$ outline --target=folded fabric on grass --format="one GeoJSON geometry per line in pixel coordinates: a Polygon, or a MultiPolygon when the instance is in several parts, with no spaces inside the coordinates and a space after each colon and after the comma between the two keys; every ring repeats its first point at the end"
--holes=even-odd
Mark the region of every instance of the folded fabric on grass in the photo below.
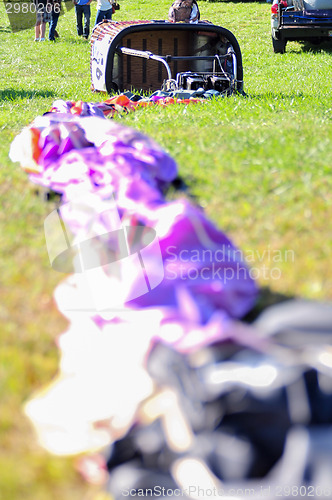
{"type": "Polygon", "coordinates": [[[148,97],[139,95],[135,95],[130,92],[126,92],[97,103],[88,103],[81,101],[73,101],[55,100],[49,112],[62,113],[67,113],[72,115],[87,116],[104,116],[112,117],[119,113],[126,113],[134,111],[141,108],[157,105],[162,106],[167,106],[176,104],[185,105],[203,103],[210,99],[218,97],[224,97],[223,93],[213,90],[205,91],[203,89],[194,91],[179,91],[173,92],[157,91],[148,97]]]}
{"type": "Polygon", "coordinates": [[[154,345],[147,362],[147,369],[155,384],[155,393],[140,405],[139,420],[124,437],[116,442],[103,455],[109,471],[106,487],[113,499],[118,500],[128,493],[144,497],[170,496],[196,499],[216,496],[224,498],[242,499],[248,495],[252,498],[270,500],[278,498],[279,494],[285,497],[312,494],[329,496],[332,492],[331,474],[327,462],[332,450],[332,434],[330,424],[332,413],[332,399],[331,395],[332,373],[331,367],[332,305],[298,300],[271,307],[250,327],[268,340],[262,349],[248,348],[232,342],[220,342],[188,354],[180,353],[160,343],[154,345]],[[297,344],[287,334],[291,330],[296,332],[297,344]],[[310,329],[303,322],[303,316],[309,321],[310,329]]]}
{"type": "Polygon", "coordinates": [[[138,405],[154,391],[154,384],[145,367],[153,344],[161,342],[170,346],[177,352],[186,353],[229,339],[239,345],[256,343],[249,330],[235,322],[253,308],[257,295],[257,288],[240,250],[205,215],[202,209],[183,198],[169,202],[165,196],[165,188],[177,175],[177,164],[154,141],[140,133],[99,116],[97,111],[84,103],[75,107],[83,116],[75,116],[71,107],[58,102],[57,111],[37,118],[13,141],[10,152],[11,159],[19,162],[30,175],[31,181],[61,193],[61,205],[45,219],[45,235],[51,263],[54,269],[71,274],[56,288],[55,297],[59,309],[70,321],[68,329],[58,340],[61,358],[58,376],[51,385],[27,403],[25,410],[35,425],[40,441],[51,453],[71,454],[100,448],[121,438],[136,421],[138,405]],[[49,230],[60,231],[57,241],[49,230]]]}
{"type": "Polygon", "coordinates": [[[25,411],[34,424],[40,441],[45,448],[56,454],[74,454],[103,447],[125,433],[133,422],[138,404],[152,393],[153,383],[144,366],[144,361],[153,332],[149,331],[154,323],[140,325],[138,316],[136,323],[125,321],[109,323],[100,329],[85,313],[72,321],[67,331],[60,336],[58,343],[62,355],[59,374],[50,386],[27,403],[25,411]]]}
{"type": "Polygon", "coordinates": [[[72,182],[76,184],[89,180],[91,184],[91,190],[98,189],[100,185],[110,185],[116,190],[117,186],[111,184],[119,178],[141,177],[145,182],[162,187],[176,177],[177,169],[175,161],[168,155],[151,139],[141,133],[112,121],[106,120],[100,117],[78,117],[60,113],[54,113],[38,117],[15,138],[10,149],[10,157],[14,162],[18,161],[24,170],[36,173],[30,177],[32,181],[50,188],[62,189],[61,194],[65,193],[65,187],[72,182]],[[73,158],[68,160],[69,167],[63,169],[58,173],[69,152],[76,153],[73,158]],[[75,171],[76,163],[82,164],[81,171],[75,171]]]}

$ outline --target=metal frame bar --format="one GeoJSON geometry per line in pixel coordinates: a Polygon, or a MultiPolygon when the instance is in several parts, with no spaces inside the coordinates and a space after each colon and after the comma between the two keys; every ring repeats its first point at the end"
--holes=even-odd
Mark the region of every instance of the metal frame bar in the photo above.
{"type": "Polygon", "coordinates": [[[132,56],[136,57],[140,57],[146,59],[151,59],[163,63],[167,71],[168,77],[168,79],[172,79],[172,75],[171,70],[168,64],[163,57],[159,56],[157,56],[151,52],[149,51],[142,51],[135,49],[124,47],[123,46],[116,49],[122,53],[123,54],[132,56]]]}
{"type": "Polygon", "coordinates": [[[174,56],[170,55],[162,56],[158,56],[149,51],[143,51],[126,47],[120,46],[117,50],[122,54],[141,58],[154,60],[160,62],[165,66],[168,76],[168,80],[173,80],[171,70],[168,62],[174,61],[187,60],[209,60],[218,62],[221,70],[225,75],[228,80],[227,75],[223,69],[221,65],[220,61],[232,56],[233,68],[233,81],[236,82],[237,80],[237,62],[236,55],[232,49],[228,50],[227,54],[223,55],[203,56],[174,56]]]}

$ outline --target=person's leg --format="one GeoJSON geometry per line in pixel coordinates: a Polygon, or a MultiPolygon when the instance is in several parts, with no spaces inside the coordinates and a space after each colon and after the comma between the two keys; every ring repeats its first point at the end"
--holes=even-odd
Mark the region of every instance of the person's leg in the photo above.
{"type": "Polygon", "coordinates": [[[112,18],[112,8],[104,12],[104,19],[111,20],[112,18]]]}
{"type": "Polygon", "coordinates": [[[77,32],[78,36],[82,36],[83,34],[83,24],[82,26],[83,11],[82,6],[78,5],[75,5],[76,18],[77,26],[77,32]]]}
{"type": "Polygon", "coordinates": [[[85,5],[83,6],[84,10],[84,17],[85,17],[83,33],[84,38],[88,38],[89,37],[90,27],[90,22],[91,12],[90,5],[85,5]]]}
{"type": "Polygon", "coordinates": [[[39,41],[40,35],[40,24],[36,24],[35,27],[35,41],[39,41]]]}
{"type": "Polygon", "coordinates": [[[100,10],[98,10],[97,13],[95,23],[95,25],[99,24],[104,18],[104,16],[105,12],[100,10]]]}
{"type": "Polygon", "coordinates": [[[50,41],[54,41],[55,39],[55,32],[57,24],[59,17],[60,14],[55,12],[52,12],[52,14],[49,31],[49,39],[50,41]]]}
{"type": "Polygon", "coordinates": [[[41,25],[40,37],[40,41],[44,41],[45,39],[46,23],[44,22],[42,22],[41,25]]]}
{"type": "Polygon", "coordinates": [[[41,34],[40,35],[41,29],[42,17],[42,13],[41,15],[37,10],[36,20],[35,29],[35,41],[39,41],[41,34]]]}
{"type": "Polygon", "coordinates": [[[41,0],[38,5],[40,14],[41,14],[40,36],[40,41],[45,41],[46,23],[50,21],[50,16],[46,0],[41,0]]]}

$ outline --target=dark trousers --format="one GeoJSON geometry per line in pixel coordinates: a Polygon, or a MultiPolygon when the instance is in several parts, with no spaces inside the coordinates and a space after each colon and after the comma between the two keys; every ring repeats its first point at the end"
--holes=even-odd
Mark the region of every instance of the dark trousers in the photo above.
{"type": "Polygon", "coordinates": [[[99,10],[97,12],[95,23],[95,25],[101,22],[105,19],[110,20],[112,19],[112,8],[109,9],[105,11],[99,10]]]}
{"type": "Polygon", "coordinates": [[[89,37],[90,27],[90,22],[91,12],[90,5],[75,5],[76,18],[77,24],[77,34],[80,36],[89,37]],[[82,23],[83,19],[83,14],[84,16],[84,28],[82,23]]]}
{"type": "Polygon", "coordinates": [[[58,21],[60,14],[60,13],[51,12],[51,21],[49,27],[49,39],[50,41],[54,41],[55,39],[55,32],[58,21]]]}

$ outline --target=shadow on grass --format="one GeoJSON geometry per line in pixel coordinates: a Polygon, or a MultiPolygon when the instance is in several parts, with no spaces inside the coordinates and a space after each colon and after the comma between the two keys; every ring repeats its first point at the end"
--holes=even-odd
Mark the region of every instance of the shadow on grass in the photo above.
{"type": "Polygon", "coordinates": [[[21,89],[20,90],[16,89],[9,88],[9,89],[0,90],[0,101],[12,100],[21,99],[19,98],[26,99],[30,99],[38,97],[54,97],[55,93],[51,91],[32,91],[21,89]]]}
{"type": "Polygon", "coordinates": [[[6,27],[0,26],[0,33],[11,33],[12,31],[10,27],[6,27]]]}
{"type": "Polygon", "coordinates": [[[90,48],[90,39],[87,40],[82,37],[78,36],[75,37],[67,38],[66,41],[67,44],[73,44],[78,45],[76,44],[85,45],[89,48],[90,48]]]}
{"type": "Polygon", "coordinates": [[[323,41],[325,42],[317,43],[303,42],[301,45],[302,51],[305,52],[317,53],[324,52],[332,53],[332,41],[323,41]]]}
{"type": "MultiPolygon", "coordinates": [[[[327,39],[323,41],[316,40],[318,41],[302,40],[289,40],[290,45],[287,44],[286,48],[286,52],[290,54],[313,53],[319,53],[323,52],[330,53],[332,52],[332,40],[327,39]]],[[[283,54],[273,54],[278,57],[283,58],[283,54]]]]}

